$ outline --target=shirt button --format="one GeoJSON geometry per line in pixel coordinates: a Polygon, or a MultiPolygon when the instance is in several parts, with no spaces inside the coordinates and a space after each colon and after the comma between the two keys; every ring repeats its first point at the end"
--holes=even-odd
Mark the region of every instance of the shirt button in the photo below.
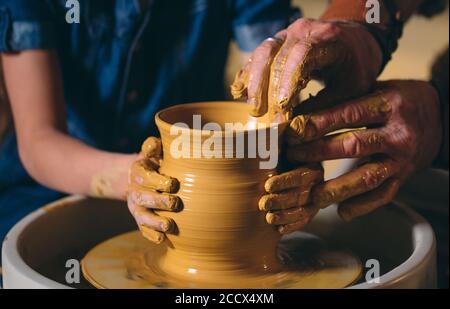
{"type": "Polygon", "coordinates": [[[136,102],[136,101],[138,98],[138,92],[134,90],[128,93],[127,98],[128,103],[132,103],[136,102]]]}

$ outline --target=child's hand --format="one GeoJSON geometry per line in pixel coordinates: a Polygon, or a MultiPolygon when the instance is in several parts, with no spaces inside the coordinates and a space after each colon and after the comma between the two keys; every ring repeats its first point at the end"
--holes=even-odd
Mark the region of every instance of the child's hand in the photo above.
{"type": "Polygon", "coordinates": [[[154,213],[153,210],[158,210],[175,211],[180,210],[182,205],[180,197],[168,193],[174,193],[178,190],[179,184],[176,179],[158,173],[159,163],[162,153],[160,138],[150,137],[144,142],[139,159],[133,163],[129,171],[128,190],[128,206],[131,213],[134,217],[144,237],[158,244],[162,242],[165,237],[164,233],[169,233],[174,230],[174,222],[168,218],[162,217],[154,213]]]}
{"type": "Polygon", "coordinates": [[[314,166],[301,167],[285,173],[271,177],[265,182],[265,189],[268,193],[261,198],[259,202],[259,207],[261,211],[267,211],[266,220],[269,224],[275,225],[281,234],[288,234],[302,228],[311,221],[311,220],[317,213],[319,208],[313,207],[310,203],[310,192],[312,187],[316,184],[323,181],[323,170],[322,165],[318,164],[314,166]]]}

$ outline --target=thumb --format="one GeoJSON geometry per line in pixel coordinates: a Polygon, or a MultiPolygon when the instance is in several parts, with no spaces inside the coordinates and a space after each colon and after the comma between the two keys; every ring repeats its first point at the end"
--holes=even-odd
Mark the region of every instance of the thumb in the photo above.
{"type": "Polygon", "coordinates": [[[342,103],[348,99],[338,87],[328,86],[318,92],[316,96],[311,96],[307,99],[301,102],[294,110],[294,116],[314,113],[319,111],[324,110],[342,103]]]}

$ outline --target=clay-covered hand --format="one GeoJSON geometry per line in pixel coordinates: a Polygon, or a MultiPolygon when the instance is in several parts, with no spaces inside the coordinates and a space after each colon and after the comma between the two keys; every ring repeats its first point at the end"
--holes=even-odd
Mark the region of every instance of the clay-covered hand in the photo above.
{"type": "Polygon", "coordinates": [[[267,222],[277,227],[278,231],[282,234],[287,234],[298,230],[307,225],[317,213],[319,209],[310,204],[310,191],[313,186],[323,181],[323,170],[320,164],[301,167],[281,174],[270,177],[265,184],[265,189],[268,194],[264,195],[259,202],[259,210],[267,212],[266,219],[267,222]]]}
{"type": "Polygon", "coordinates": [[[180,210],[182,203],[179,197],[172,194],[178,190],[179,184],[176,179],[158,173],[162,152],[161,142],[159,138],[150,137],[143,143],[141,152],[138,160],[134,162],[129,171],[128,192],[128,206],[131,213],[135,219],[144,237],[156,243],[161,243],[165,237],[165,233],[169,233],[174,230],[174,223],[171,219],[157,215],[153,210],[172,211],[176,211],[180,210]]]}
{"type": "Polygon", "coordinates": [[[286,133],[289,146],[287,157],[294,162],[317,162],[345,158],[365,158],[366,162],[348,173],[319,185],[313,190],[313,203],[320,209],[334,203],[339,203],[339,214],[345,220],[350,220],[389,203],[394,197],[399,187],[411,174],[430,165],[439,151],[442,132],[438,95],[434,87],[429,83],[420,81],[389,81],[379,83],[375,92],[368,96],[354,100],[331,109],[305,116],[297,116],[291,123],[286,133]],[[350,132],[330,134],[333,130],[359,128],[350,132]]]}
{"type": "Polygon", "coordinates": [[[372,35],[362,25],[339,22],[305,19],[299,19],[277,35],[264,41],[253,53],[249,61],[236,76],[231,88],[232,95],[235,99],[246,98],[253,107],[252,115],[258,117],[268,113],[273,121],[282,122],[291,116],[292,109],[299,103],[299,94],[311,79],[323,80],[326,86],[317,96],[308,100],[311,105],[324,107],[346,99],[353,98],[368,92],[373,85],[380,71],[382,63],[382,55],[380,47],[372,35]]]}

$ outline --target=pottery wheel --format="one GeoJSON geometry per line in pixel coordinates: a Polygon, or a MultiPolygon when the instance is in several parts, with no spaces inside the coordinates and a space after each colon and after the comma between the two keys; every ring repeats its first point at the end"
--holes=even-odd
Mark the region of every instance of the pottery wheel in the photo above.
{"type": "Polygon", "coordinates": [[[158,262],[165,253],[165,245],[156,245],[143,238],[138,231],[123,234],[110,239],[94,247],[85,257],[82,261],[82,270],[86,279],[96,288],[208,288],[343,288],[350,285],[359,279],[362,272],[362,264],[356,256],[346,250],[335,250],[328,248],[322,240],[308,233],[298,232],[282,239],[279,246],[279,256],[284,265],[285,269],[277,273],[262,274],[236,273],[224,275],[223,281],[219,278],[211,278],[211,282],[189,282],[170,277],[158,268],[158,262]]]}

